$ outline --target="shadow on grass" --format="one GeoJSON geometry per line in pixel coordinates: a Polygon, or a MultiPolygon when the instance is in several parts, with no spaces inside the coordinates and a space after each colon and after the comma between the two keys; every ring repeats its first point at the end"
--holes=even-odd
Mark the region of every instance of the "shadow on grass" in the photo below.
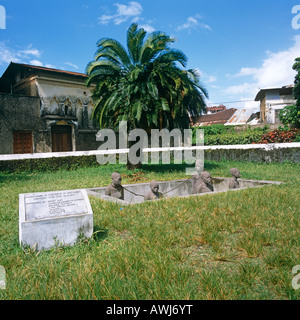
{"type": "Polygon", "coordinates": [[[1,173],[0,171],[0,184],[2,183],[6,183],[18,181],[18,182],[27,181],[33,178],[33,175],[29,173],[9,173],[1,173]]]}
{"type": "Polygon", "coordinates": [[[106,239],[108,235],[108,229],[104,229],[96,225],[94,226],[93,239],[97,242],[98,242],[102,241],[106,239]]]}
{"type": "MultiPolygon", "coordinates": [[[[186,168],[192,168],[195,166],[193,165],[189,165],[182,163],[184,164],[155,164],[157,165],[151,164],[143,164],[142,166],[142,170],[145,171],[159,173],[172,172],[176,173],[177,172],[181,172],[185,171],[186,168]]],[[[205,162],[205,170],[210,170],[214,168],[220,167],[220,165],[216,163],[211,163],[205,162]]]]}

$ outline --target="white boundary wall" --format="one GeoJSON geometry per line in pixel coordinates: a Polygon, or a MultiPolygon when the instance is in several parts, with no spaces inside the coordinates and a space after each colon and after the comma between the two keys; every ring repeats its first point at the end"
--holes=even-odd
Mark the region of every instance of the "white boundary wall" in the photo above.
{"type": "MultiPolygon", "coordinates": [[[[266,151],[270,151],[278,149],[283,149],[300,148],[300,141],[295,143],[285,143],[263,144],[232,145],[205,146],[185,147],[176,147],[154,148],[144,148],[142,152],[155,152],[178,151],[182,151],[203,150],[205,153],[205,150],[241,150],[260,149],[266,151]]],[[[129,153],[129,148],[125,149],[99,150],[86,151],[64,152],[39,153],[23,154],[12,154],[0,155],[0,161],[12,160],[35,159],[52,158],[67,157],[107,155],[112,154],[125,154],[129,153]]]]}

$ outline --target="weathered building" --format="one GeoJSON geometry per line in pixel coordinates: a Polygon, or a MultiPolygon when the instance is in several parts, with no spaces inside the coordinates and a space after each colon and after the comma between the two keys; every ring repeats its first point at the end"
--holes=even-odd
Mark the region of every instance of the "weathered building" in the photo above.
{"type": "Polygon", "coordinates": [[[211,114],[216,113],[221,111],[225,111],[227,109],[226,106],[222,105],[218,105],[220,106],[207,107],[206,110],[206,114],[211,114]]]}
{"type": "Polygon", "coordinates": [[[85,82],[87,78],[85,74],[15,63],[11,63],[2,76],[0,80],[0,154],[71,151],[96,150],[98,146],[96,142],[97,125],[93,122],[92,113],[94,108],[90,90],[86,87],[85,82]]]}
{"type": "Polygon", "coordinates": [[[200,126],[205,126],[217,124],[225,124],[233,115],[236,111],[238,109],[232,108],[209,114],[205,114],[198,117],[195,117],[191,119],[191,125],[195,127],[200,126]]]}
{"type": "Polygon", "coordinates": [[[255,97],[255,101],[260,101],[260,120],[265,123],[275,124],[280,122],[279,115],[280,110],[286,106],[293,105],[297,102],[295,101],[293,93],[293,84],[288,86],[284,86],[280,88],[261,89],[255,97]]]}

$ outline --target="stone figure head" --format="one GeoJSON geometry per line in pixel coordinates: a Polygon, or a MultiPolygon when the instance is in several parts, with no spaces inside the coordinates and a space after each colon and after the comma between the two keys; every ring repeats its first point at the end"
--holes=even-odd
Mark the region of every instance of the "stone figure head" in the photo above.
{"type": "Polygon", "coordinates": [[[150,188],[152,192],[156,194],[157,192],[158,194],[159,187],[159,183],[156,181],[151,181],[150,184],[150,188]]]}
{"type": "Polygon", "coordinates": [[[121,183],[122,179],[120,174],[116,172],[113,172],[111,176],[114,187],[115,185],[116,187],[121,185],[121,183]]]}
{"type": "Polygon", "coordinates": [[[191,178],[193,181],[201,179],[200,178],[200,176],[198,172],[194,172],[191,176],[191,178]]]}
{"type": "Polygon", "coordinates": [[[231,167],[230,172],[235,178],[240,178],[241,174],[240,176],[240,171],[236,168],[232,168],[231,167]]]}
{"type": "Polygon", "coordinates": [[[210,173],[206,171],[202,171],[200,175],[202,179],[205,184],[212,184],[212,179],[210,173]]]}

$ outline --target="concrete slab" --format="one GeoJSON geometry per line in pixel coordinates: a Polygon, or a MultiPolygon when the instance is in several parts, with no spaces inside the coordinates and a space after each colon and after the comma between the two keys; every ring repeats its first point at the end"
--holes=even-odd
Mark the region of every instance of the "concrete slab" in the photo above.
{"type": "Polygon", "coordinates": [[[75,243],[80,235],[87,237],[91,237],[93,232],[93,214],[86,189],[79,189],[77,190],[71,190],[48,192],[21,194],[19,196],[19,240],[21,245],[29,245],[37,250],[48,249],[57,244],[67,245],[71,245],[75,243]]]}
{"type": "MultiPolygon", "coordinates": [[[[106,201],[110,201],[125,205],[136,204],[144,202],[144,197],[150,189],[149,183],[138,183],[136,184],[131,184],[123,185],[124,189],[124,200],[115,199],[114,197],[105,196],[105,191],[106,187],[103,187],[87,189],[88,194],[106,201]]],[[[183,179],[181,180],[163,181],[159,182],[159,191],[163,194],[163,198],[182,197],[197,196],[201,196],[208,193],[192,194],[192,183],[191,179],[183,179]]],[[[209,193],[211,194],[220,193],[218,192],[236,191],[249,188],[262,187],[268,185],[276,184],[280,184],[283,182],[256,180],[238,179],[239,185],[240,183],[240,188],[231,190],[229,188],[229,182],[232,178],[216,177],[211,178],[213,182],[214,192],[209,193]]],[[[159,201],[158,199],[153,201],[159,201]]]]}

